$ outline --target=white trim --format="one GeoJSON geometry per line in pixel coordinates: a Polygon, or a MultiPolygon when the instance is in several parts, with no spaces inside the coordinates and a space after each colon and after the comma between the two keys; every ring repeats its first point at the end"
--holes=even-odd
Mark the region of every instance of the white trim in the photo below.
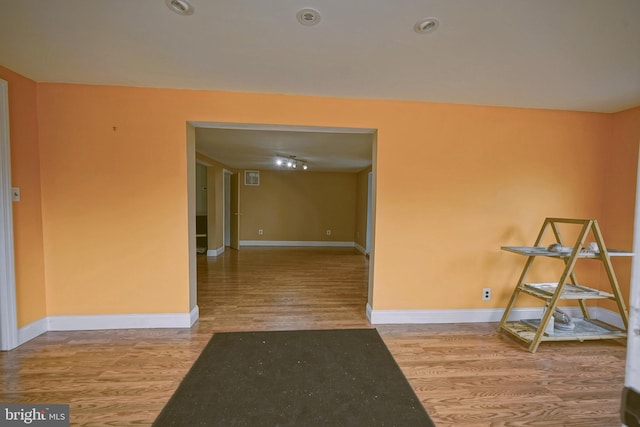
{"type": "Polygon", "coordinates": [[[373,171],[369,171],[367,175],[367,206],[366,219],[365,248],[365,254],[370,253],[371,249],[372,224],[373,206],[373,171]]]}
{"type": "Polygon", "coordinates": [[[222,194],[222,221],[223,251],[225,246],[230,246],[230,230],[231,208],[229,199],[231,191],[230,187],[231,183],[231,175],[233,175],[233,172],[223,167],[222,194]]]}
{"type": "MultiPolygon", "coordinates": [[[[372,324],[415,324],[460,323],[499,322],[505,309],[458,309],[426,310],[374,310],[367,307],[367,314],[372,324]]],[[[539,317],[541,308],[519,308],[512,310],[512,320],[516,320],[539,317]]]]}
{"type": "Polygon", "coordinates": [[[0,241],[0,350],[9,350],[18,346],[18,335],[16,301],[14,248],[11,185],[11,168],[8,93],[8,83],[0,78],[0,236],[4,236],[0,241]]]}
{"type": "Polygon", "coordinates": [[[19,346],[49,331],[72,331],[118,329],[163,328],[190,328],[199,319],[199,307],[195,306],[188,315],[179,313],[173,314],[145,314],[123,315],[97,315],[75,316],[52,316],[42,318],[19,329],[18,334],[19,346]]]}
{"type": "Polygon", "coordinates": [[[193,326],[193,325],[199,318],[199,307],[197,304],[191,311],[189,315],[190,316],[190,320],[189,327],[193,326]]]}
{"type": "MultiPolygon", "coordinates": [[[[199,307],[197,306],[189,313],[98,315],[52,316],[43,318],[19,329],[18,333],[20,345],[48,331],[70,331],[126,329],[181,328],[190,328],[199,319],[199,307]]],[[[371,306],[366,304],[366,315],[372,324],[419,324],[499,322],[504,309],[402,310],[372,310],[371,306]]],[[[590,310],[591,317],[621,328],[623,324],[619,314],[610,310],[595,307],[590,310]]],[[[519,320],[529,318],[539,318],[541,314],[541,307],[514,309],[511,320],[519,320]]],[[[573,316],[580,316],[581,312],[577,307],[563,307],[573,316]]]]}
{"type": "Polygon", "coordinates": [[[326,133],[368,134],[376,133],[376,129],[370,128],[358,128],[336,127],[303,126],[289,125],[265,124],[234,123],[224,122],[209,122],[189,121],[188,123],[197,128],[211,128],[235,130],[248,130],[271,131],[288,131],[303,132],[326,133]]]}
{"type": "Polygon", "coordinates": [[[124,329],[185,328],[190,328],[194,317],[198,316],[198,310],[197,306],[189,313],[134,314],[106,315],[82,315],[60,316],[49,316],[47,319],[47,331],[72,331],[95,330],[124,329]]]}
{"type": "MultiPolygon", "coordinates": [[[[373,310],[368,303],[366,309],[367,317],[372,324],[425,324],[448,323],[470,323],[499,322],[505,309],[454,309],[432,310],[373,310]]],[[[594,307],[589,310],[592,318],[597,319],[614,326],[622,327],[622,320],[618,313],[606,309],[594,307]]],[[[514,308],[509,320],[535,319],[541,317],[542,308],[538,307],[514,308]]],[[[581,312],[579,308],[561,307],[568,311],[571,316],[581,317],[581,312]]]]}
{"type": "Polygon", "coordinates": [[[357,243],[354,243],[354,245],[355,249],[364,255],[366,255],[366,249],[357,243]]]}
{"type": "Polygon", "coordinates": [[[636,179],[636,185],[634,223],[633,251],[635,255],[632,261],[631,268],[629,303],[629,314],[627,348],[625,379],[625,386],[629,387],[640,393],[640,160],[639,158],[636,179]]]}
{"type": "Polygon", "coordinates": [[[207,250],[207,256],[210,257],[216,257],[223,253],[225,251],[225,247],[223,245],[222,247],[215,249],[211,249],[207,250]]]}
{"type": "Polygon", "coordinates": [[[187,124],[185,136],[186,140],[185,146],[187,177],[187,195],[188,233],[186,237],[187,243],[187,251],[189,294],[189,306],[191,310],[197,306],[197,248],[196,225],[196,205],[197,181],[196,176],[197,172],[196,155],[196,141],[195,128],[187,124]]]}
{"type": "Polygon", "coordinates": [[[240,240],[240,246],[271,246],[294,247],[355,247],[355,242],[339,241],[277,241],[255,240],[240,240]]]}
{"type": "Polygon", "coordinates": [[[27,325],[23,327],[18,330],[18,337],[19,345],[21,345],[28,341],[29,341],[46,332],[48,327],[48,320],[46,317],[38,320],[27,325]]]}

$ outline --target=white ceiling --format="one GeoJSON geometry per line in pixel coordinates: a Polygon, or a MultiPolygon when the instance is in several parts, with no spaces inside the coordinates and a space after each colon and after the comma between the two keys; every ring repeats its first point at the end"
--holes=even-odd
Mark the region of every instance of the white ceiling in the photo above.
{"type": "Polygon", "coordinates": [[[39,82],[55,82],[202,89],[458,103],[601,112],[614,112],[640,105],[640,0],[191,0],[196,13],[184,17],[171,12],[161,0],[0,0],[0,64],[39,82]],[[316,27],[302,26],[296,19],[296,13],[305,6],[318,10],[322,19],[316,27]],[[417,35],[412,28],[419,19],[432,16],[441,20],[437,32],[417,35]]]}

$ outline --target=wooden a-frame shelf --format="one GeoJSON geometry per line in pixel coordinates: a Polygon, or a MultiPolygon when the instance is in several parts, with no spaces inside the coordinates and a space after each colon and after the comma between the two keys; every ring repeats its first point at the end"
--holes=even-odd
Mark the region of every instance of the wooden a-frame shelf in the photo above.
{"type": "Polygon", "coordinates": [[[620,256],[633,256],[632,252],[619,250],[607,249],[598,224],[595,219],[546,218],[535,242],[532,247],[502,246],[502,250],[526,256],[527,260],[514,291],[501,319],[498,329],[514,336],[528,345],[528,350],[534,353],[542,341],[556,341],[614,339],[627,337],[628,314],[611,261],[611,257],[620,256]],[[579,284],[574,269],[578,259],[588,259],[602,262],[611,288],[611,292],[595,289],[579,284]],[[551,333],[545,333],[558,304],[562,300],[577,300],[584,318],[574,320],[576,327],[570,331],[555,330],[551,333]],[[565,267],[557,282],[526,282],[536,257],[545,257],[556,258],[564,262],[565,267]],[[624,330],[591,318],[586,301],[607,299],[615,302],[624,325],[624,330]],[[508,320],[521,294],[530,295],[545,302],[545,309],[541,319],[514,321],[508,320]],[[570,224],[580,228],[577,239],[571,247],[565,247],[559,229],[559,224],[570,224]],[[556,242],[564,249],[560,252],[541,245],[547,229],[552,229],[556,242]],[[596,250],[584,250],[584,244],[590,232],[597,246],[596,250]]]}

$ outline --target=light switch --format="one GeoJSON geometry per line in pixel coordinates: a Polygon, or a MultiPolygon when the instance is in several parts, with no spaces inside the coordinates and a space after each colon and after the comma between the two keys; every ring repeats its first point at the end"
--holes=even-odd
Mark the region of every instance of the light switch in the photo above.
{"type": "Polygon", "coordinates": [[[18,187],[12,187],[12,201],[15,202],[19,202],[20,200],[20,188],[18,187]]]}

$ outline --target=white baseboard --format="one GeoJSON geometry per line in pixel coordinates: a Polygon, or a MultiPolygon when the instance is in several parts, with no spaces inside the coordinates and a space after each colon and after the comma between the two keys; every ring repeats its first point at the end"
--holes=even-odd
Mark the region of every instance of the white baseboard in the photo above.
{"type": "Polygon", "coordinates": [[[109,315],[83,315],[61,316],[48,316],[48,326],[47,330],[52,331],[97,330],[110,329],[172,328],[190,328],[192,324],[192,313],[164,313],[160,314],[131,314],[109,315]]]}
{"type": "Polygon", "coordinates": [[[372,320],[372,308],[369,302],[367,302],[366,307],[366,316],[370,323],[373,324],[375,323],[372,320]]]}
{"type": "MultiPolygon", "coordinates": [[[[18,329],[18,346],[48,331],[68,331],[155,328],[189,328],[199,319],[199,308],[197,305],[188,313],[136,314],[107,315],[50,316],[38,320],[18,329]]],[[[435,310],[373,310],[371,306],[366,304],[366,316],[372,324],[416,324],[499,322],[505,309],[457,309],[435,310]]],[[[589,310],[592,318],[597,319],[614,326],[624,328],[621,316],[616,312],[603,308],[593,307],[589,310]]],[[[539,318],[542,313],[541,307],[515,308],[509,320],[520,320],[530,318],[539,318]]],[[[578,307],[564,307],[572,317],[581,317],[582,313],[578,307]]]]}
{"type": "Polygon", "coordinates": [[[222,247],[215,249],[211,249],[207,250],[207,256],[210,257],[216,257],[223,253],[225,251],[225,247],[223,245],[222,247]]]}
{"type": "MultiPolygon", "coordinates": [[[[456,309],[434,310],[373,310],[368,303],[366,309],[366,314],[371,324],[420,324],[455,323],[499,322],[505,309],[456,309]]],[[[591,317],[612,325],[622,328],[623,324],[621,316],[616,312],[598,307],[594,307],[589,310],[591,317]]],[[[538,307],[514,308],[509,320],[517,320],[541,318],[542,308],[538,307]]],[[[579,317],[583,315],[578,307],[566,308],[571,316],[579,317]]]]}
{"type": "MultiPolygon", "coordinates": [[[[371,324],[420,324],[443,323],[465,323],[488,322],[499,322],[505,309],[454,309],[432,310],[373,310],[367,304],[367,315],[371,324]]],[[[540,312],[540,308],[520,308],[512,310],[513,320],[539,317],[540,312]]]]}
{"type": "Polygon", "coordinates": [[[23,327],[18,330],[18,346],[48,331],[73,331],[92,330],[158,328],[189,328],[199,319],[199,308],[197,304],[189,313],[145,314],[103,315],[50,316],[42,318],[23,327]]]}
{"type": "Polygon", "coordinates": [[[240,240],[240,246],[270,246],[293,247],[355,247],[355,242],[339,241],[278,241],[256,240],[240,240]]]}
{"type": "Polygon", "coordinates": [[[199,318],[199,306],[197,305],[191,310],[190,315],[190,320],[189,327],[193,326],[193,325],[199,318]]]}
{"type": "Polygon", "coordinates": [[[354,243],[354,245],[355,249],[364,255],[366,255],[366,248],[363,247],[357,243],[354,243]]]}
{"type": "Polygon", "coordinates": [[[21,345],[42,334],[48,331],[47,326],[48,328],[47,317],[38,320],[27,325],[23,327],[18,329],[18,345],[21,345]]]}

